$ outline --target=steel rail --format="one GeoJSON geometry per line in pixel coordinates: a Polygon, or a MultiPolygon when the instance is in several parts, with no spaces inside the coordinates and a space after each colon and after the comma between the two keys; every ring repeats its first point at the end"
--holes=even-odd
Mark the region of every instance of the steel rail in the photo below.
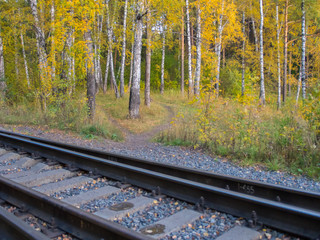
{"type": "Polygon", "coordinates": [[[126,228],[118,224],[111,222],[67,204],[61,201],[49,197],[44,194],[23,186],[5,178],[0,175],[0,198],[16,206],[23,207],[30,213],[47,222],[51,223],[53,218],[56,225],[62,230],[82,239],[89,239],[87,240],[95,239],[99,240],[104,239],[126,240],[139,239],[149,240],[150,238],[144,235],[126,228]]]}
{"type": "Polygon", "coordinates": [[[24,139],[18,137],[0,134],[0,142],[12,147],[21,149],[28,152],[32,152],[46,158],[53,159],[68,165],[73,165],[88,171],[95,171],[99,174],[117,180],[122,180],[125,178],[126,182],[146,189],[153,190],[160,187],[162,193],[191,203],[198,203],[201,196],[204,200],[206,206],[220,211],[250,219],[254,216],[254,221],[257,220],[269,226],[301,236],[314,239],[320,236],[320,212],[297,207],[279,202],[264,199],[249,195],[215,187],[209,185],[180,178],[132,166],[68,150],[45,144],[24,139]]]}
{"type": "Polygon", "coordinates": [[[43,234],[30,227],[27,223],[10,213],[6,210],[4,208],[0,207],[0,232],[1,234],[0,239],[9,239],[30,240],[49,240],[51,239],[47,237],[43,234]]]}
{"type": "Polygon", "coordinates": [[[6,131],[0,131],[1,132],[10,135],[20,137],[41,143],[47,144],[97,157],[146,169],[169,175],[194,181],[221,188],[224,188],[232,191],[244,193],[250,195],[280,202],[316,211],[320,211],[320,194],[315,192],[309,192],[292,188],[250,180],[219,174],[198,170],[153,162],[145,160],[134,158],[128,156],[95,150],[89,149],[68,144],[61,143],[44,139],[6,131]]]}

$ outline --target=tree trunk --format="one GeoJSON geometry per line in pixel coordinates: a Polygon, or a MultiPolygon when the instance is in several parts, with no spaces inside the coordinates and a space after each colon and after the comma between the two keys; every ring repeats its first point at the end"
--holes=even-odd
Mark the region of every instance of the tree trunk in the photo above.
{"type": "Polygon", "coordinates": [[[140,105],[140,91],[141,69],[141,59],[142,39],[143,19],[143,15],[140,13],[138,13],[136,19],[136,28],[134,41],[133,64],[133,74],[132,83],[130,91],[129,106],[129,116],[131,119],[135,119],[140,117],[139,111],[140,105]]]}
{"type": "Polygon", "coordinates": [[[100,14],[97,18],[97,40],[95,44],[95,67],[96,85],[96,91],[98,92],[99,89],[102,85],[102,78],[101,61],[101,57],[100,53],[101,47],[101,39],[103,20],[103,18],[100,14]]]}
{"type": "Polygon", "coordinates": [[[276,9],[276,15],[277,33],[277,65],[278,83],[278,95],[277,104],[277,108],[280,109],[281,105],[281,80],[280,57],[280,29],[281,31],[279,24],[279,7],[277,2],[276,9]]]}
{"type": "Polygon", "coordinates": [[[93,44],[90,30],[88,30],[85,34],[85,38],[87,46],[88,52],[87,63],[86,61],[87,69],[87,89],[88,109],[88,115],[91,120],[95,119],[94,118],[95,112],[95,100],[96,88],[95,90],[96,84],[94,70],[94,63],[93,48],[93,44]]]}
{"type": "Polygon", "coordinates": [[[291,96],[291,79],[292,63],[292,51],[290,51],[289,60],[289,65],[288,80],[288,96],[291,96]]]}
{"type": "Polygon", "coordinates": [[[146,22],[146,36],[147,40],[146,53],[146,64],[145,69],[146,67],[145,74],[145,105],[149,107],[150,107],[151,100],[150,97],[150,82],[151,64],[151,33],[152,35],[150,20],[151,22],[151,13],[149,10],[146,16],[147,17],[146,22]]]}
{"type": "Polygon", "coordinates": [[[305,60],[306,56],[306,17],[305,4],[305,0],[302,0],[301,6],[302,14],[302,22],[301,26],[302,34],[302,44],[301,48],[302,52],[301,57],[301,73],[302,91],[302,98],[305,99],[306,97],[306,73],[305,68],[306,70],[306,64],[305,60]]]}
{"type": "Polygon", "coordinates": [[[19,63],[18,58],[19,60],[18,43],[17,30],[16,26],[13,31],[14,31],[14,41],[15,55],[14,53],[15,57],[15,65],[16,79],[17,79],[21,78],[19,76],[19,63]]]}
{"type": "Polygon", "coordinates": [[[258,40],[255,23],[255,20],[252,13],[252,0],[250,4],[251,13],[252,17],[251,15],[252,22],[252,26],[254,35],[255,51],[257,52],[259,51],[258,46],[258,40]]]}
{"type": "Polygon", "coordinates": [[[114,64],[112,52],[111,51],[109,55],[110,67],[111,77],[112,85],[113,85],[116,97],[116,98],[120,98],[120,95],[118,89],[116,80],[114,70],[114,64]]]}
{"type": "Polygon", "coordinates": [[[110,60],[109,56],[110,54],[110,50],[108,50],[107,57],[106,68],[105,73],[105,77],[103,86],[103,90],[104,94],[106,93],[107,89],[107,85],[109,72],[110,60]]]}
{"type": "Polygon", "coordinates": [[[219,91],[220,77],[220,73],[221,57],[221,53],[222,35],[223,28],[222,23],[223,19],[224,5],[224,0],[222,2],[222,12],[219,17],[218,33],[219,35],[217,47],[216,52],[217,58],[217,62],[216,79],[216,84],[215,89],[216,87],[216,92],[217,98],[219,95],[219,91]]]}
{"type": "Polygon", "coordinates": [[[242,22],[243,26],[242,27],[243,36],[242,53],[242,78],[241,91],[241,95],[244,96],[245,92],[245,40],[246,36],[245,31],[245,11],[243,11],[242,22]]]}
{"type": "Polygon", "coordinates": [[[5,85],[3,83],[5,76],[4,65],[3,50],[3,43],[1,35],[1,26],[0,29],[0,90],[2,87],[1,85],[5,85]]]}
{"type": "Polygon", "coordinates": [[[265,94],[264,77],[264,55],[263,50],[264,52],[263,45],[263,29],[264,21],[263,4],[263,0],[260,0],[260,13],[261,17],[260,28],[260,76],[261,74],[260,83],[260,99],[263,105],[265,105],[265,94]]]}
{"type": "Polygon", "coordinates": [[[24,41],[22,30],[21,30],[20,34],[21,40],[22,50],[24,62],[24,64],[26,76],[28,88],[30,87],[30,81],[28,68],[26,56],[25,50],[24,41]]]}
{"type": "Polygon", "coordinates": [[[284,28],[284,61],[283,66],[284,64],[283,71],[283,84],[282,101],[284,102],[286,101],[287,87],[286,89],[287,79],[287,61],[288,55],[287,57],[288,41],[288,16],[289,0],[285,0],[285,8],[284,15],[285,19],[284,28]]]}
{"type": "Polygon", "coordinates": [[[46,112],[46,106],[47,98],[49,95],[51,90],[50,87],[51,77],[53,77],[48,74],[47,68],[48,70],[48,62],[46,50],[45,37],[44,33],[41,27],[40,26],[39,15],[38,17],[37,1],[35,0],[28,0],[30,4],[32,14],[34,18],[34,26],[36,38],[38,56],[39,60],[40,80],[40,97],[42,101],[41,103],[43,112],[46,112]]]}
{"type": "Polygon", "coordinates": [[[123,35],[122,52],[121,65],[120,82],[120,96],[123,97],[124,95],[124,76],[125,66],[126,48],[126,28],[127,14],[127,10],[128,0],[125,0],[124,18],[123,23],[123,35]]]}
{"type": "Polygon", "coordinates": [[[55,37],[54,39],[55,31],[55,9],[54,0],[52,0],[51,4],[51,33],[51,50],[53,54],[52,55],[51,63],[52,75],[52,79],[55,79],[56,69],[55,52],[55,37]]]}
{"type": "Polygon", "coordinates": [[[181,29],[181,93],[183,97],[184,95],[184,56],[185,52],[184,37],[184,24],[185,26],[184,17],[184,11],[182,6],[182,10],[181,29]]]}
{"type": "Polygon", "coordinates": [[[161,69],[161,80],[160,93],[163,94],[164,92],[164,73],[165,57],[165,46],[166,42],[165,27],[163,23],[162,27],[163,25],[163,31],[162,36],[163,34],[162,50],[162,54],[161,69]]]}
{"type": "MultiPolygon", "coordinates": [[[[112,38],[113,36],[113,31],[112,26],[109,19],[109,12],[107,8],[107,25],[108,29],[107,30],[108,37],[109,51],[108,49],[109,60],[111,76],[111,87],[113,86],[115,93],[116,98],[119,98],[120,96],[118,90],[117,84],[116,82],[114,70],[114,64],[112,52],[113,42],[112,38]]],[[[108,6],[107,7],[108,9],[108,6]]]]}
{"type": "Polygon", "coordinates": [[[188,81],[189,81],[188,95],[189,99],[194,93],[194,89],[192,75],[192,54],[191,43],[190,22],[189,5],[189,0],[186,0],[186,4],[187,28],[187,32],[188,50],[188,73],[189,77],[188,81]]]}
{"type": "Polygon", "coordinates": [[[195,95],[198,96],[200,95],[200,86],[201,68],[201,28],[201,12],[199,0],[198,0],[197,13],[197,31],[196,46],[197,56],[196,61],[195,80],[195,87],[194,92],[195,90],[195,95]]]}

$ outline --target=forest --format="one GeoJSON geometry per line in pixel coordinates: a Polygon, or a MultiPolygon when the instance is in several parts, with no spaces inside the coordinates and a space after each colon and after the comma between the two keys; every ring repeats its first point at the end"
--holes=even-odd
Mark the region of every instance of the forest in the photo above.
{"type": "Polygon", "coordinates": [[[164,105],[174,109],[175,115],[171,122],[171,128],[160,134],[155,140],[167,144],[189,146],[206,150],[215,155],[228,157],[242,164],[262,164],[272,170],[287,170],[296,174],[304,174],[317,179],[320,175],[320,0],[122,0],[118,1],[106,0],[0,0],[0,124],[46,125],[53,128],[82,132],[87,137],[98,135],[121,141],[121,133],[110,122],[110,116],[131,131],[138,131],[163,119],[165,114],[164,105]]]}

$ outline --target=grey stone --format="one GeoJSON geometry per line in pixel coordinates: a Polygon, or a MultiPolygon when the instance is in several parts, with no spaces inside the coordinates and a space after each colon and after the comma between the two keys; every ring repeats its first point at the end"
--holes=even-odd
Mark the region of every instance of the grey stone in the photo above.
{"type": "Polygon", "coordinates": [[[64,169],[58,169],[56,170],[48,171],[37,174],[29,175],[27,176],[14,179],[12,180],[14,181],[22,184],[28,187],[38,186],[44,184],[45,184],[56,181],[60,179],[64,179],[65,178],[74,176],[76,173],[68,171],[64,169]]]}
{"type": "Polygon", "coordinates": [[[20,155],[16,153],[9,152],[7,153],[3,154],[5,155],[0,156],[0,162],[3,163],[9,161],[16,160],[22,157],[20,156],[22,155],[20,155]]]}
{"type": "Polygon", "coordinates": [[[233,239],[242,240],[256,240],[260,239],[260,233],[252,229],[245,227],[239,226],[235,226],[227,232],[217,238],[217,240],[235,240],[233,239]]]}
{"type": "Polygon", "coordinates": [[[69,204],[76,206],[90,202],[94,200],[98,200],[99,199],[104,198],[112,194],[117,193],[121,191],[121,189],[114,187],[110,186],[106,186],[101,188],[90,191],[77,195],[67,198],[61,200],[69,204]]]}
{"type": "Polygon", "coordinates": [[[121,218],[128,214],[130,214],[136,212],[149,206],[153,204],[154,199],[149,198],[141,196],[136,198],[135,198],[125,202],[131,204],[134,206],[128,209],[117,211],[112,210],[108,208],[102,210],[95,213],[94,214],[106,219],[111,220],[115,218],[121,218]]]}
{"type": "Polygon", "coordinates": [[[51,183],[46,184],[39,187],[34,187],[33,189],[42,193],[50,195],[51,194],[69,189],[69,188],[78,187],[94,179],[83,176],[78,176],[73,178],[72,178],[57,182],[51,183]]]}
{"type": "Polygon", "coordinates": [[[39,173],[40,171],[45,170],[53,168],[45,164],[41,163],[38,163],[32,167],[27,171],[23,171],[15,173],[7,174],[3,174],[1,175],[9,179],[15,179],[23,177],[30,175],[39,173]]]}
{"type": "Polygon", "coordinates": [[[193,210],[185,209],[183,210],[178,212],[153,224],[142,229],[140,231],[145,234],[153,238],[158,239],[170,234],[172,232],[180,230],[182,227],[196,220],[202,216],[202,214],[193,210]]]}

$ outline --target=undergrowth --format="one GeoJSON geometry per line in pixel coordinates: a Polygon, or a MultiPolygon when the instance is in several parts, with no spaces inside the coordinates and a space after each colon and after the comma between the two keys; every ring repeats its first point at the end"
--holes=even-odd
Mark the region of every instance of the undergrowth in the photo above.
{"type": "Polygon", "coordinates": [[[216,99],[209,95],[204,95],[201,101],[194,103],[198,109],[197,114],[187,114],[179,113],[172,123],[172,128],[162,133],[158,138],[158,141],[173,145],[185,145],[207,150],[213,154],[221,156],[229,157],[244,165],[249,165],[259,163],[263,164],[271,170],[286,170],[296,174],[304,174],[314,178],[320,179],[320,149],[318,139],[319,135],[318,131],[319,121],[319,117],[315,115],[316,109],[309,110],[306,102],[303,108],[296,108],[293,103],[287,102],[285,107],[280,111],[272,107],[275,104],[270,104],[266,106],[262,106],[252,101],[244,101],[240,98],[236,100],[220,99],[216,99]]]}

